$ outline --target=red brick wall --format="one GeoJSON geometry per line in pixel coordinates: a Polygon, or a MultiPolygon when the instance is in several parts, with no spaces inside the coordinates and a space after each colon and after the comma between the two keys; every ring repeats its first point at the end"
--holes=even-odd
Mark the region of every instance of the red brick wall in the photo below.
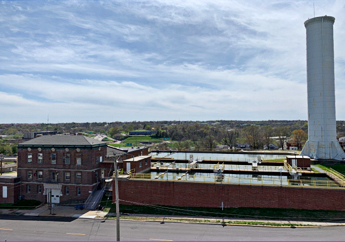
{"type": "MultiPolygon", "coordinates": [[[[85,201],[88,197],[90,195],[89,191],[93,191],[95,187],[95,185],[85,186],[87,185],[62,185],[62,190],[61,188],[62,195],[60,198],[60,203],[62,203],[69,200],[76,200],[85,201]],[[70,187],[69,188],[69,193],[67,196],[66,191],[66,186],[70,187]],[[80,187],[80,195],[77,195],[77,187],[80,187]]],[[[23,183],[21,186],[21,194],[26,200],[30,199],[37,200],[43,203],[47,203],[47,195],[44,195],[44,185],[41,183],[23,183]],[[30,193],[27,193],[27,185],[30,185],[30,193]],[[39,186],[41,186],[41,191],[39,194],[38,187],[39,186]]]]}
{"type": "Polygon", "coordinates": [[[70,148],[67,152],[64,147],[62,148],[54,148],[56,151],[52,151],[51,148],[44,148],[40,151],[38,151],[38,148],[33,148],[29,151],[25,148],[18,148],[18,168],[30,168],[34,167],[45,168],[51,168],[53,167],[59,169],[94,169],[99,167],[99,163],[96,163],[96,157],[103,156],[103,160],[105,160],[106,154],[106,147],[102,147],[101,150],[97,149],[85,148],[81,148],[78,153],[75,148],[70,148]],[[70,164],[64,164],[65,160],[65,156],[66,152],[70,154],[70,164]],[[37,163],[38,158],[38,153],[43,153],[43,163],[37,163]],[[56,164],[51,164],[51,154],[56,153],[56,164]],[[76,165],[76,158],[77,156],[82,158],[82,165],[76,165]],[[32,162],[30,163],[27,162],[27,157],[28,153],[32,154],[32,162]]]}
{"type": "Polygon", "coordinates": [[[123,168],[125,172],[129,172],[127,170],[127,163],[129,162],[131,163],[131,170],[133,170],[134,168],[135,173],[138,173],[142,171],[146,170],[151,167],[151,157],[147,158],[142,160],[142,165],[140,168],[140,161],[132,161],[123,162],[123,168]],[[147,166],[145,160],[147,160],[147,166]]]}
{"type": "Polygon", "coordinates": [[[20,192],[20,179],[16,178],[0,178],[0,203],[14,203],[18,201],[19,200],[20,192]],[[3,198],[3,187],[6,186],[7,186],[7,198],[3,198]]]}
{"type": "MultiPolygon", "coordinates": [[[[122,204],[132,204],[129,201],[146,204],[178,206],[201,207],[220,207],[223,201],[225,207],[251,207],[274,208],[312,209],[327,210],[345,210],[345,190],[339,189],[319,189],[295,187],[254,186],[240,185],[229,185],[198,183],[176,182],[148,181],[138,180],[119,180],[120,199],[122,204]]],[[[115,201],[115,193],[113,193],[113,201],[115,201]]]]}

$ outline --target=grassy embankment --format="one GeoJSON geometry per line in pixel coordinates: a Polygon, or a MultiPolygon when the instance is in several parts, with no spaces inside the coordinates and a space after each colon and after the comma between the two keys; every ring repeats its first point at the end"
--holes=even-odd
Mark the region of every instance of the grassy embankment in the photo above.
{"type": "MultiPolygon", "coordinates": [[[[312,210],[285,209],[265,208],[224,208],[224,211],[220,208],[187,207],[178,207],[154,205],[120,205],[120,210],[122,214],[128,214],[133,215],[137,214],[154,215],[177,216],[202,217],[205,218],[210,217],[217,218],[247,219],[268,220],[281,220],[310,221],[345,221],[345,211],[334,211],[312,210]]],[[[111,213],[115,213],[115,204],[111,204],[111,197],[108,203],[105,197],[101,204],[105,209],[103,210],[111,213]]]]}
{"type": "Polygon", "coordinates": [[[330,167],[331,168],[335,170],[344,175],[345,175],[345,164],[341,164],[329,165],[323,165],[317,164],[314,166],[316,166],[326,171],[329,171],[330,167]]]}

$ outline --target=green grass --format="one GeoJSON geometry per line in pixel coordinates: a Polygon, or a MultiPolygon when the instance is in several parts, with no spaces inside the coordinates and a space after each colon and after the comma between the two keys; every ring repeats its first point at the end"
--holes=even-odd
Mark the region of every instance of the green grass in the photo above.
{"type": "Polygon", "coordinates": [[[282,158],[280,159],[271,159],[263,160],[266,162],[283,162],[287,159],[286,158],[282,158]]]}
{"type": "Polygon", "coordinates": [[[163,139],[161,138],[157,138],[150,136],[129,136],[123,140],[123,142],[127,142],[127,143],[131,142],[140,141],[160,141],[163,139]]]}
{"type": "Polygon", "coordinates": [[[39,205],[41,204],[41,202],[36,200],[21,200],[17,202],[12,204],[13,203],[6,203],[0,204],[0,209],[33,209],[39,205]]]}
{"type": "MultiPolygon", "coordinates": [[[[122,221],[123,220],[127,220],[148,221],[160,221],[164,220],[164,222],[174,222],[195,223],[212,223],[221,224],[225,226],[228,225],[240,225],[261,226],[286,227],[293,227],[312,226],[308,224],[306,224],[286,223],[267,222],[263,221],[262,222],[254,221],[240,221],[224,219],[219,220],[221,219],[216,220],[214,219],[194,218],[190,218],[168,217],[163,217],[165,218],[159,217],[137,216],[121,216],[122,221]]],[[[116,216],[107,216],[107,218],[114,219],[116,219],[116,216]]]]}
{"type": "Polygon", "coordinates": [[[114,141],[108,138],[104,138],[103,141],[114,141]]]}
{"type": "Polygon", "coordinates": [[[323,165],[318,164],[314,165],[322,169],[331,173],[333,172],[329,169],[331,168],[335,170],[344,175],[345,175],[345,166],[344,164],[328,165],[323,165]]]}
{"type": "Polygon", "coordinates": [[[337,164],[333,165],[324,165],[325,167],[335,169],[333,170],[339,171],[337,172],[344,174],[345,176],[345,164],[337,164]]]}
{"type": "MultiPolygon", "coordinates": [[[[172,215],[188,216],[219,217],[224,218],[222,217],[245,219],[258,219],[281,220],[313,221],[341,221],[345,220],[345,211],[335,211],[313,210],[284,209],[262,208],[224,208],[223,212],[220,208],[185,207],[161,206],[154,206],[150,205],[146,206],[132,205],[120,205],[120,209],[121,213],[135,214],[172,215]]],[[[110,204],[112,200],[109,200],[107,206],[106,205],[107,200],[103,200],[101,204],[111,213],[115,213],[115,204],[110,204]]]]}

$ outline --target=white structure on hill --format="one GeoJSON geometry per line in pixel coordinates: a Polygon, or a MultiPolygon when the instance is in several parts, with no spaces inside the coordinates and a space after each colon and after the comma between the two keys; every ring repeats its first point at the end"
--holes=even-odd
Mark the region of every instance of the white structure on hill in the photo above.
{"type": "Polygon", "coordinates": [[[328,159],[341,160],[345,158],[345,154],[336,138],[335,94],[334,73],[334,59],[333,36],[333,25],[336,18],[329,16],[323,16],[310,19],[305,22],[307,41],[307,77],[308,99],[308,140],[303,149],[301,154],[316,159],[328,159]]]}

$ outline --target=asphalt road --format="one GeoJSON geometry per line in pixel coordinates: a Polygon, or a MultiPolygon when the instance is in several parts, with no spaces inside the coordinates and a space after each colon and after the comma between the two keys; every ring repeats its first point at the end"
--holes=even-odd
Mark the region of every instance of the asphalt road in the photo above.
{"type": "MultiPolygon", "coordinates": [[[[243,240],[247,241],[251,240],[260,241],[294,240],[301,241],[305,240],[312,241],[336,241],[345,239],[345,227],[339,227],[296,228],[276,228],[262,227],[230,226],[195,224],[171,223],[161,224],[157,222],[121,221],[121,241],[128,241],[210,241],[214,240],[219,241],[243,240]]],[[[110,220],[105,221],[90,219],[72,219],[66,218],[53,221],[49,218],[26,218],[20,217],[0,216],[0,240],[15,241],[74,241],[112,241],[116,240],[115,233],[115,220],[110,220]]]]}

